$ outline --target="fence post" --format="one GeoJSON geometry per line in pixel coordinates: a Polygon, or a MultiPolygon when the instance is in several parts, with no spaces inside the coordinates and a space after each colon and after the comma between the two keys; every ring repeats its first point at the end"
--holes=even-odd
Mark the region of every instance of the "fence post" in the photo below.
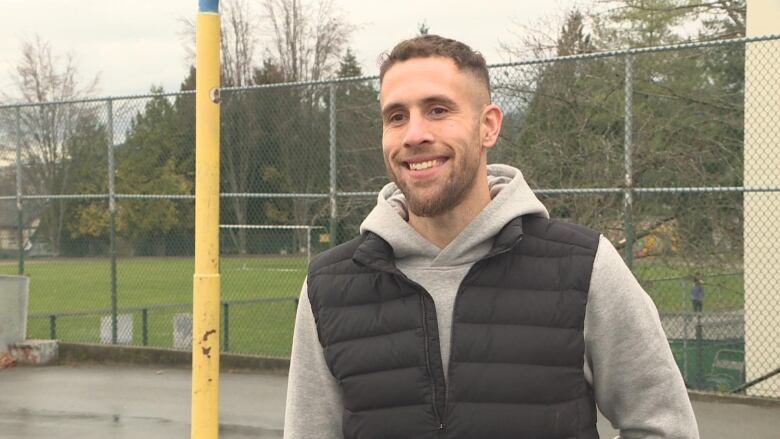
{"type": "Polygon", "coordinates": [[[330,138],[329,145],[330,158],[329,162],[330,170],[330,183],[329,187],[330,209],[330,222],[329,226],[330,240],[330,247],[337,245],[336,236],[338,227],[337,220],[337,183],[336,160],[336,85],[330,82],[329,89],[329,100],[330,138]]]}
{"type": "Polygon", "coordinates": [[[49,316],[50,326],[50,339],[55,340],[57,339],[56,322],[56,315],[51,315],[49,316]]]}
{"type": "Polygon", "coordinates": [[[697,378],[696,377],[697,388],[702,389],[704,385],[703,351],[703,333],[701,319],[701,313],[697,311],[696,316],[696,325],[695,330],[696,338],[696,342],[697,378]]]}
{"type": "Polygon", "coordinates": [[[306,235],[307,243],[307,267],[311,260],[311,232],[312,228],[311,226],[307,226],[306,228],[306,232],[307,236],[306,235]]]}
{"type": "Polygon", "coordinates": [[[681,279],[680,281],[682,285],[683,317],[684,321],[683,334],[683,377],[685,382],[688,383],[688,328],[690,315],[689,314],[687,297],[685,287],[686,287],[684,279],[681,279]]]}
{"type": "Polygon", "coordinates": [[[230,348],[229,345],[229,303],[224,301],[223,306],[223,351],[228,352],[230,348]]]}
{"type": "Polygon", "coordinates": [[[110,256],[111,262],[110,267],[111,285],[111,305],[112,327],[112,344],[117,344],[117,304],[118,300],[117,293],[117,271],[116,248],[116,214],[115,191],[115,174],[114,151],[113,114],[113,100],[108,98],[107,103],[107,115],[108,121],[107,125],[108,163],[108,184],[109,196],[110,232],[109,236],[110,244],[110,256]]]}
{"type": "Polygon", "coordinates": [[[632,220],[633,196],[632,155],[633,89],[633,68],[634,56],[630,54],[625,56],[624,123],[624,167],[625,171],[624,208],[625,252],[625,261],[629,268],[633,268],[633,248],[634,234],[632,220]]]}
{"type": "Polygon", "coordinates": [[[142,312],[142,345],[144,346],[148,346],[148,309],[143,307],[142,312]]]}
{"type": "Polygon", "coordinates": [[[21,111],[19,107],[16,107],[15,123],[16,147],[16,197],[17,219],[17,225],[18,231],[17,235],[18,243],[18,275],[24,275],[24,230],[23,209],[22,172],[21,153],[22,143],[21,120],[21,111]]]}

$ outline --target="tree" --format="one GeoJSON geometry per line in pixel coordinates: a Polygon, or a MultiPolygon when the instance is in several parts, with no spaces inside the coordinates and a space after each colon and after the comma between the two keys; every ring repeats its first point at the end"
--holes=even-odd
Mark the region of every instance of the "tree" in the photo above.
{"type": "MultiPolygon", "coordinates": [[[[221,135],[220,154],[221,192],[236,193],[252,192],[253,181],[259,168],[256,148],[259,143],[263,125],[257,121],[257,93],[233,90],[229,88],[256,85],[256,70],[255,57],[257,53],[258,37],[261,33],[258,20],[250,4],[245,0],[231,0],[222,3],[221,22],[221,85],[223,89],[221,107],[221,135]]],[[[249,220],[249,206],[252,201],[244,197],[228,197],[223,200],[222,218],[224,222],[247,224],[249,220]]],[[[240,254],[246,254],[248,247],[247,229],[227,230],[228,233],[237,235],[237,249],[240,254]]],[[[194,23],[184,20],[185,33],[188,37],[186,45],[189,54],[194,58],[194,23]]],[[[193,67],[188,81],[194,85],[195,71],[193,67]]]]}
{"type": "MultiPolygon", "coordinates": [[[[69,138],[67,142],[70,153],[70,167],[72,192],[79,194],[108,194],[108,139],[105,125],[93,119],[82,119],[78,122],[74,135],[69,138]],[[98,170],[105,170],[105,172],[95,172],[98,170]]],[[[69,203],[65,215],[67,238],[63,243],[63,252],[72,255],[95,254],[102,253],[108,246],[108,239],[110,214],[106,202],[102,200],[87,199],[69,203]]]]}
{"type": "MultiPolygon", "coordinates": [[[[223,0],[220,5],[221,9],[220,18],[220,48],[221,82],[223,87],[237,87],[251,85],[256,66],[254,62],[257,50],[258,36],[262,33],[259,27],[259,20],[255,18],[255,13],[251,6],[246,0],[223,0]]],[[[187,62],[191,65],[195,65],[195,22],[190,19],[181,19],[182,29],[181,33],[183,46],[187,55],[187,62]]]]}
{"type": "MultiPolygon", "coordinates": [[[[652,23],[656,22],[655,30],[662,30],[662,34],[668,37],[681,36],[678,29],[673,29],[674,25],[697,23],[701,24],[700,39],[716,39],[740,37],[745,35],[746,11],[746,4],[744,0],[599,0],[604,11],[598,16],[614,24],[629,22],[633,24],[634,29],[653,29],[652,23]]],[[[643,35],[639,34],[634,37],[641,39],[661,35],[653,32],[643,35]]]]}
{"type": "Polygon", "coordinates": [[[265,19],[272,35],[270,45],[273,49],[273,56],[280,67],[286,81],[291,82],[319,80],[328,77],[337,70],[339,57],[345,47],[352,29],[345,19],[340,16],[332,0],[264,0],[265,19]],[[311,16],[305,11],[315,11],[311,16]]]}
{"type": "MultiPolygon", "coordinates": [[[[258,117],[256,125],[247,128],[264,132],[263,140],[256,149],[258,157],[262,157],[261,170],[263,177],[263,186],[283,193],[324,193],[328,192],[329,162],[329,125],[327,88],[314,86],[282,86],[256,91],[257,105],[254,110],[258,117]]],[[[304,225],[313,225],[323,201],[302,197],[297,197],[264,204],[266,213],[270,214],[269,219],[277,223],[304,225]]],[[[281,68],[271,61],[265,65],[271,70],[260,71],[258,76],[283,75],[281,68]]],[[[305,243],[305,234],[301,233],[297,235],[296,249],[305,243]]]]}
{"type": "MultiPolygon", "coordinates": [[[[357,80],[337,84],[336,103],[337,112],[336,117],[338,138],[337,147],[337,185],[339,190],[352,192],[373,191],[388,181],[385,171],[381,147],[382,122],[378,110],[378,92],[375,81],[357,80]]],[[[339,199],[338,216],[341,236],[333,237],[337,242],[349,236],[353,236],[358,233],[358,226],[373,205],[373,199],[368,200],[361,198],[349,197],[339,199]]],[[[362,69],[352,51],[348,49],[341,59],[338,78],[358,77],[363,75],[362,69]]],[[[322,216],[329,215],[329,212],[322,212],[322,216]]]]}
{"type": "MultiPolygon", "coordinates": [[[[260,133],[256,128],[262,128],[262,124],[252,123],[256,117],[253,94],[231,91],[223,93],[220,160],[222,177],[221,181],[224,192],[237,193],[251,192],[251,181],[257,170],[254,146],[258,144],[260,133]]],[[[251,18],[253,13],[245,0],[234,0],[225,4],[222,14],[223,20],[221,44],[222,56],[222,87],[242,87],[255,84],[254,72],[256,68],[254,61],[258,32],[257,21],[251,18]]],[[[248,199],[244,197],[232,197],[224,200],[229,207],[227,212],[236,224],[248,224],[248,199]]],[[[247,229],[237,229],[239,254],[247,253],[247,229]]]]}
{"type": "MultiPolygon", "coordinates": [[[[301,166],[322,167],[328,155],[312,154],[311,148],[316,145],[313,139],[327,139],[327,115],[322,91],[311,88],[291,88],[256,90],[224,90],[222,103],[221,150],[221,188],[223,192],[245,193],[273,187],[283,191],[311,192],[314,185],[327,181],[327,172],[300,172],[301,166]]],[[[269,47],[262,65],[255,65],[256,48],[261,30],[248,1],[234,0],[223,5],[222,38],[222,87],[235,87],[318,79],[332,75],[350,29],[330,1],[302,3],[298,0],[268,0],[263,3],[264,16],[262,22],[272,36],[266,43],[269,47]]],[[[291,202],[297,214],[283,219],[281,203],[256,200],[236,196],[223,199],[223,222],[247,224],[251,221],[279,221],[303,224],[310,220],[311,201],[298,199],[291,202]]],[[[235,235],[238,253],[247,253],[250,243],[246,229],[226,232],[235,235]]],[[[187,34],[192,35],[192,23],[187,21],[187,34]]]]}
{"type": "MultiPolygon", "coordinates": [[[[97,118],[94,106],[77,104],[61,105],[43,105],[24,107],[19,111],[19,123],[22,134],[22,155],[24,179],[33,183],[36,194],[69,194],[74,187],[71,172],[73,139],[80,127],[95,126],[88,122],[97,118]]],[[[97,88],[98,77],[86,82],[81,80],[74,57],[70,54],[60,58],[54,54],[49,43],[37,36],[30,40],[22,41],[21,56],[14,68],[14,94],[1,93],[4,100],[28,103],[41,103],[76,100],[92,96],[97,88]]],[[[65,223],[66,203],[61,199],[53,202],[44,212],[40,228],[55,251],[59,253],[66,228],[65,223]]],[[[16,115],[11,112],[2,112],[0,123],[12,132],[16,122],[16,115]]]]}
{"type": "MultiPolygon", "coordinates": [[[[622,133],[621,128],[622,114],[614,110],[623,99],[619,94],[622,85],[611,80],[615,77],[614,66],[603,60],[592,60],[587,62],[565,61],[543,64],[527,75],[496,82],[496,94],[505,94],[520,104],[507,112],[501,144],[496,153],[502,155],[502,160],[520,164],[529,183],[536,188],[567,188],[583,186],[612,187],[620,185],[622,159],[621,148],[622,133]]],[[[544,200],[553,216],[587,224],[601,230],[611,226],[611,219],[619,214],[619,202],[612,194],[588,196],[557,195],[544,200]]],[[[556,56],[565,56],[591,52],[595,50],[591,37],[584,29],[585,15],[576,10],[568,15],[556,42],[556,56]]]]}
{"type": "MultiPolygon", "coordinates": [[[[633,125],[632,176],[635,185],[641,187],[742,185],[742,123],[743,49],[737,45],[707,49],[668,51],[633,56],[633,125]]],[[[520,163],[532,186],[550,188],[591,186],[600,187],[620,187],[623,183],[623,161],[625,57],[612,57],[575,61],[561,61],[522,68],[521,74],[511,78],[493,73],[497,83],[496,93],[514,99],[508,111],[498,154],[520,163]]],[[[571,13],[555,39],[554,54],[565,55],[627,47],[640,47],[734,36],[744,32],[744,1],[635,0],[600,1],[598,12],[591,14],[571,13]]],[[[637,235],[649,234],[660,224],[673,224],[679,238],[674,246],[689,254],[711,254],[738,248],[741,238],[740,195],[715,193],[695,197],[679,194],[637,195],[632,212],[637,235]]],[[[554,216],[567,217],[606,231],[613,242],[624,242],[622,195],[591,194],[575,196],[554,196],[546,201],[554,216]]],[[[549,47],[539,43],[532,47],[533,53],[548,54],[549,47]]]]}
{"type": "Polygon", "coordinates": [[[257,20],[252,19],[253,13],[246,0],[233,0],[223,3],[221,15],[222,19],[221,39],[220,44],[221,49],[222,85],[226,87],[237,87],[251,85],[255,66],[254,59],[259,30],[257,20]]]}
{"type": "MultiPolygon", "coordinates": [[[[636,56],[634,82],[634,112],[636,120],[654,122],[635,124],[634,181],[642,186],[741,186],[743,170],[743,121],[744,51],[743,46],[734,45],[719,48],[666,52],[636,56]]],[[[744,1],[646,0],[623,0],[609,2],[613,8],[602,17],[595,29],[602,41],[610,39],[622,45],[648,45],[676,43],[694,38],[701,40],[744,35],[744,1]],[[680,24],[699,24],[697,33],[693,34],[680,24]],[[623,32],[627,28],[638,32],[623,32]]],[[[694,199],[686,195],[667,196],[665,202],[647,202],[636,205],[635,215],[641,217],[666,217],[674,219],[681,236],[679,243],[681,249],[690,253],[716,253],[741,247],[741,216],[737,208],[741,203],[740,194],[712,194],[694,199]]]]}
{"type": "MultiPolygon", "coordinates": [[[[304,1],[300,0],[264,0],[265,22],[270,32],[271,62],[277,66],[285,82],[317,80],[334,76],[338,72],[340,56],[344,51],[352,28],[340,14],[331,0],[304,1]]],[[[283,109],[283,113],[269,114],[267,120],[276,132],[272,136],[278,141],[267,152],[275,157],[272,175],[279,177],[281,189],[287,192],[328,192],[328,142],[329,136],[328,87],[302,86],[268,90],[277,101],[285,101],[282,107],[271,107],[283,109]]],[[[309,199],[294,199],[289,201],[293,212],[291,220],[298,224],[314,224],[318,212],[322,211],[323,203],[309,199]]],[[[303,242],[304,238],[300,234],[299,241],[303,242]]]]}
{"type": "MultiPolygon", "coordinates": [[[[187,195],[192,193],[193,185],[179,155],[187,145],[183,142],[187,137],[178,121],[174,106],[167,97],[157,96],[147,101],[144,110],[133,119],[124,144],[117,148],[117,169],[116,176],[117,190],[121,193],[156,195],[187,195]]],[[[162,255],[168,253],[165,236],[181,228],[190,230],[193,224],[191,204],[170,199],[148,200],[121,200],[118,209],[118,233],[133,242],[136,249],[151,244],[153,254],[162,255]]],[[[153,93],[163,92],[161,88],[152,88],[153,93]]]]}

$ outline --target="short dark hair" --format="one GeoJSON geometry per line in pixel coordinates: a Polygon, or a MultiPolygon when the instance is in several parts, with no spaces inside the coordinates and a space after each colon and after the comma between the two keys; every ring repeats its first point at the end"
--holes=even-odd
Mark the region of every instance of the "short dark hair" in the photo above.
{"type": "Polygon", "coordinates": [[[490,93],[490,81],[485,59],[482,54],[461,42],[436,35],[423,35],[402,41],[388,53],[382,54],[379,78],[381,83],[386,72],[396,63],[415,58],[424,58],[437,56],[451,59],[461,71],[467,71],[473,74],[484,83],[490,93]]]}

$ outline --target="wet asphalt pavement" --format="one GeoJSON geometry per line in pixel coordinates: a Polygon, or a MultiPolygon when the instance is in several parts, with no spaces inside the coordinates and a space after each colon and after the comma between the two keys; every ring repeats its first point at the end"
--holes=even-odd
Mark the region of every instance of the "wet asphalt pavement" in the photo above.
{"type": "MultiPolygon", "coordinates": [[[[118,366],[51,366],[47,367],[22,367],[0,370],[0,438],[166,439],[175,438],[189,438],[190,400],[191,376],[189,370],[118,366]]],[[[220,437],[228,439],[259,438],[282,438],[286,376],[243,373],[226,373],[221,376],[220,437]]]]}
{"type": "MultiPolygon", "coordinates": [[[[167,439],[189,437],[191,372],[185,369],[90,365],[80,366],[21,367],[0,370],[0,438],[167,439]]],[[[220,439],[266,439],[282,437],[286,376],[277,374],[251,373],[223,373],[221,377],[220,439]]],[[[693,401],[703,439],[747,438],[754,439],[780,439],[780,406],[760,407],[739,404],[693,401]]],[[[602,438],[610,439],[617,435],[604,418],[599,418],[599,430],[602,438]]]]}

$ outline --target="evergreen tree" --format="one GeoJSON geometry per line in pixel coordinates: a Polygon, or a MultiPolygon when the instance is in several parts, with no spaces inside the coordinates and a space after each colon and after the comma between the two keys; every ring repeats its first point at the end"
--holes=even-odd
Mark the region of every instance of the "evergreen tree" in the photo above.
{"type": "MultiPolygon", "coordinates": [[[[533,74],[521,77],[522,81],[499,81],[495,84],[498,94],[507,94],[514,100],[528,103],[507,111],[506,123],[498,153],[502,159],[519,166],[532,186],[540,188],[559,188],[580,187],[584,184],[596,187],[613,187],[621,185],[622,169],[622,97],[619,92],[623,85],[614,81],[616,66],[614,61],[602,59],[583,61],[561,61],[539,66],[533,74]]],[[[588,196],[555,195],[545,200],[552,215],[588,225],[603,230],[619,213],[619,200],[611,194],[588,196]]],[[[584,15],[576,10],[569,14],[556,42],[556,55],[564,56],[590,52],[596,50],[584,28],[584,15]]]]}
{"type": "MultiPolygon", "coordinates": [[[[375,81],[358,80],[338,83],[336,97],[338,142],[337,147],[337,170],[339,190],[352,192],[373,191],[387,182],[382,154],[381,139],[382,122],[379,113],[378,92],[375,81]]],[[[358,226],[370,208],[373,200],[350,198],[339,198],[339,214],[340,234],[335,239],[339,242],[358,233],[358,226]]],[[[363,72],[353,52],[348,48],[340,63],[339,78],[346,78],[362,76],[363,72]]]]}
{"type": "MultiPolygon", "coordinates": [[[[77,122],[74,133],[67,141],[67,147],[70,152],[70,188],[73,193],[82,194],[108,194],[108,144],[106,127],[94,118],[81,117],[77,122]]],[[[61,247],[62,253],[68,255],[94,255],[104,253],[108,247],[108,234],[109,214],[107,203],[102,200],[80,200],[68,203],[65,215],[65,231],[61,247]]]]}
{"type": "MultiPolygon", "coordinates": [[[[173,103],[167,97],[157,96],[147,101],[144,110],[133,119],[124,144],[117,148],[116,156],[117,160],[116,185],[118,193],[154,195],[155,194],[178,195],[193,194],[192,179],[187,177],[187,170],[177,156],[187,145],[180,142],[187,137],[179,124],[173,103]]],[[[118,226],[119,235],[130,241],[137,252],[161,255],[167,254],[171,251],[166,244],[166,236],[186,228],[191,230],[193,212],[190,203],[170,199],[148,200],[129,199],[118,202],[119,217],[118,226]]],[[[152,88],[153,93],[162,93],[162,88],[152,88]]]]}
{"type": "MultiPolygon", "coordinates": [[[[742,128],[743,50],[739,45],[707,49],[666,51],[633,56],[633,83],[632,178],[636,187],[742,185],[742,128]]],[[[542,64],[531,74],[512,81],[501,78],[496,91],[516,99],[507,115],[502,144],[497,152],[503,157],[512,157],[508,147],[516,147],[515,160],[535,187],[581,187],[583,183],[599,187],[620,187],[623,183],[623,164],[625,56],[542,64]]],[[[556,54],[563,56],[592,51],[675,43],[692,39],[691,23],[702,24],[695,37],[700,40],[737,35],[744,30],[744,2],[733,1],[705,3],[683,0],[618,0],[603,2],[606,12],[593,16],[571,13],[557,38],[556,54]]],[[[712,194],[696,197],[666,194],[635,196],[633,216],[638,236],[649,233],[661,222],[671,223],[680,234],[674,246],[691,253],[739,248],[741,236],[740,198],[734,194],[712,194]]],[[[606,231],[616,243],[624,240],[622,195],[589,195],[572,197],[554,196],[547,201],[554,216],[567,217],[606,231]]]]}

